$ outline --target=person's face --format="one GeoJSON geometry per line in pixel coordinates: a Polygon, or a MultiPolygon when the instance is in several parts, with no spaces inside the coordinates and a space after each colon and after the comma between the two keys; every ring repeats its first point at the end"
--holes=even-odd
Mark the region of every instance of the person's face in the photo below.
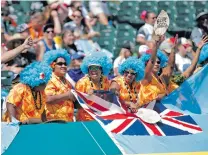
{"type": "Polygon", "coordinates": [[[79,69],[82,63],[83,59],[84,58],[78,58],[80,59],[76,59],[72,60],[74,61],[74,65],[77,69],[79,66],[79,69]]]}
{"type": "Polygon", "coordinates": [[[29,30],[28,29],[26,30],[22,32],[21,31],[21,35],[25,40],[28,36],[29,38],[30,33],[29,35],[29,30]]]}
{"type": "Polygon", "coordinates": [[[151,25],[154,25],[155,22],[157,17],[156,16],[154,13],[149,13],[149,14],[147,18],[146,20],[145,18],[145,22],[151,25]]]}
{"type": "Polygon", "coordinates": [[[74,34],[70,31],[69,31],[65,34],[64,35],[63,40],[65,45],[72,45],[73,44],[75,39],[74,34]]]}
{"type": "Polygon", "coordinates": [[[90,78],[94,79],[92,80],[97,80],[101,78],[102,72],[102,70],[100,66],[92,65],[93,66],[89,66],[88,70],[89,68],[89,74],[90,78]]]}
{"type": "Polygon", "coordinates": [[[45,33],[46,38],[52,40],[54,37],[54,29],[53,28],[49,28],[45,31],[44,35],[45,33]]]}
{"type": "Polygon", "coordinates": [[[136,76],[136,72],[132,70],[126,70],[124,73],[124,78],[127,83],[130,84],[135,80],[136,76]]]}
{"type": "Polygon", "coordinates": [[[124,57],[127,58],[131,56],[132,56],[132,54],[129,49],[123,48],[122,49],[123,51],[122,52],[124,53],[124,57]]]}
{"type": "Polygon", "coordinates": [[[203,26],[207,27],[208,29],[208,14],[204,15],[201,17],[202,23],[203,21],[203,26]]]}
{"type": "Polygon", "coordinates": [[[153,72],[158,73],[160,69],[160,61],[157,57],[153,68],[153,72]]]}
{"type": "Polygon", "coordinates": [[[74,24],[80,25],[81,23],[81,21],[83,17],[81,15],[80,11],[75,11],[73,15],[74,19],[72,20],[76,23],[74,24]]]}
{"type": "Polygon", "coordinates": [[[40,12],[36,12],[38,13],[33,14],[30,19],[31,23],[35,26],[33,27],[39,27],[44,24],[43,22],[45,21],[43,20],[44,18],[42,13],[40,12]]]}
{"type": "Polygon", "coordinates": [[[97,21],[97,17],[92,14],[88,15],[90,16],[89,22],[91,26],[92,26],[96,25],[97,21]]]}
{"type": "Polygon", "coordinates": [[[54,68],[54,72],[57,76],[61,77],[65,76],[65,75],[67,71],[67,65],[65,59],[61,58],[58,58],[55,63],[54,68]]]}

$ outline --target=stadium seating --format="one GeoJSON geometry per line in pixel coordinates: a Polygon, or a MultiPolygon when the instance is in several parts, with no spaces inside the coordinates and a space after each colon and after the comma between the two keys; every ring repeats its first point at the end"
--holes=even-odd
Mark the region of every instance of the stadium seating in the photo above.
{"type": "Polygon", "coordinates": [[[12,80],[14,76],[14,73],[9,71],[1,71],[1,85],[6,86],[10,86],[12,84],[12,80]]]}
{"type": "Polygon", "coordinates": [[[154,12],[157,14],[158,12],[158,2],[156,1],[141,1],[139,4],[139,10],[143,11],[144,10],[154,12]]]}
{"type": "Polygon", "coordinates": [[[208,11],[208,2],[206,1],[194,1],[194,6],[196,10],[196,14],[200,14],[199,13],[204,11],[208,11]]]}

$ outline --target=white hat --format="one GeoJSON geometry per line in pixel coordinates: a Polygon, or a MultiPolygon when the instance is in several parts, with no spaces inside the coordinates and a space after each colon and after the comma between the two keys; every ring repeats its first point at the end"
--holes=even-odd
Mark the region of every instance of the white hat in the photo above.
{"type": "Polygon", "coordinates": [[[150,48],[146,45],[142,45],[139,47],[139,51],[140,55],[142,55],[146,53],[149,49],[150,48]]]}
{"type": "Polygon", "coordinates": [[[171,53],[171,51],[172,47],[170,43],[167,39],[163,41],[160,46],[159,49],[167,53],[171,53]]]}

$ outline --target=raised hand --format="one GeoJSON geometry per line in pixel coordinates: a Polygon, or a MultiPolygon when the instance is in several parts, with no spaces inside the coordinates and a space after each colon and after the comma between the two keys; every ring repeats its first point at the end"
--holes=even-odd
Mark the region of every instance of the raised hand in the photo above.
{"type": "Polygon", "coordinates": [[[208,43],[208,36],[203,36],[203,38],[198,44],[198,48],[201,49],[204,45],[204,44],[208,43]]]}
{"type": "Polygon", "coordinates": [[[175,48],[178,42],[178,33],[177,35],[176,33],[175,38],[172,48],[175,48]]]}
{"type": "Polygon", "coordinates": [[[33,41],[31,37],[29,37],[24,41],[23,45],[25,49],[28,49],[32,47],[33,45],[33,41]]]}
{"type": "Polygon", "coordinates": [[[88,95],[92,95],[94,92],[91,88],[87,93],[88,95]]]}
{"type": "Polygon", "coordinates": [[[132,113],[136,113],[138,111],[138,107],[137,104],[133,103],[131,103],[129,108],[130,108],[132,113]]]}

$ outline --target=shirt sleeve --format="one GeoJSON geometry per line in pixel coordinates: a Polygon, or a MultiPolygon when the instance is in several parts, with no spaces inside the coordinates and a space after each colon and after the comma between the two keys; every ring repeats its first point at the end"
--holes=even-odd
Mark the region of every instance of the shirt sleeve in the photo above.
{"type": "Polygon", "coordinates": [[[199,42],[200,42],[202,38],[202,34],[200,32],[197,28],[194,28],[192,31],[191,35],[191,39],[192,39],[195,45],[196,46],[197,46],[199,42]]]}
{"type": "Polygon", "coordinates": [[[45,94],[48,95],[53,96],[51,95],[56,95],[56,87],[53,83],[52,81],[49,81],[45,89],[45,94]]]}
{"type": "Polygon", "coordinates": [[[84,80],[81,79],[76,83],[75,88],[76,90],[81,92],[85,92],[85,84],[84,80]]]}
{"type": "Polygon", "coordinates": [[[140,37],[144,37],[145,39],[146,34],[144,28],[140,28],[138,31],[137,37],[140,36],[140,37]]]}
{"type": "Polygon", "coordinates": [[[16,84],[10,92],[7,98],[7,102],[12,104],[16,106],[19,106],[21,103],[24,96],[25,89],[26,91],[25,85],[21,84],[17,84],[17,86],[16,84]]]}

